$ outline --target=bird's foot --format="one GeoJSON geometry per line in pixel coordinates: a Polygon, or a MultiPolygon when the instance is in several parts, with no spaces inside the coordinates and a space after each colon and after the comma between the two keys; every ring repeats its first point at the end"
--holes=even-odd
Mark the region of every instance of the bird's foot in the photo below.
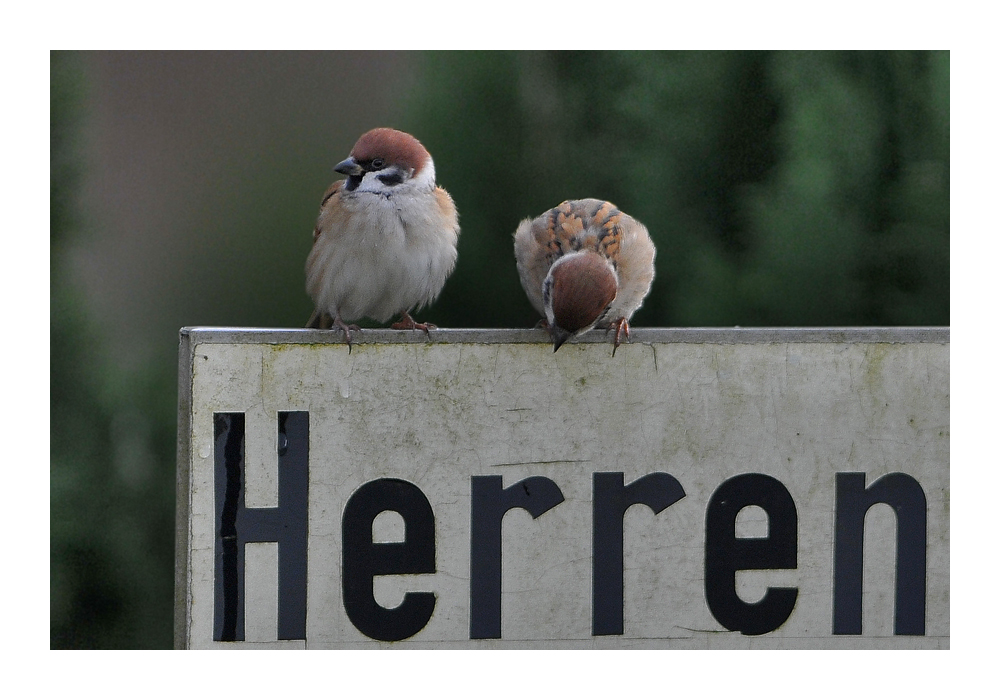
{"type": "Polygon", "coordinates": [[[401,330],[419,330],[424,331],[428,336],[431,329],[437,330],[437,325],[429,323],[419,323],[410,317],[409,312],[404,312],[400,320],[390,326],[392,329],[401,330]]]}
{"type": "Polygon", "coordinates": [[[352,342],[351,331],[356,331],[361,334],[361,330],[359,326],[355,324],[347,324],[342,320],[338,314],[332,321],[331,328],[341,329],[345,335],[346,342],[348,346],[350,355],[352,349],[352,342]]]}
{"type": "Polygon", "coordinates": [[[608,330],[615,329],[613,357],[621,343],[623,333],[627,342],[630,342],[630,327],[627,319],[623,317],[611,323],[608,330]]]}
{"type": "Polygon", "coordinates": [[[326,312],[316,309],[312,315],[306,327],[324,330],[342,330],[345,335],[346,342],[348,346],[350,355],[352,347],[352,342],[351,331],[361,332],[360,326],[353,324],[346,324],[342,319],[338,313],[332,317],[326,312]]]}

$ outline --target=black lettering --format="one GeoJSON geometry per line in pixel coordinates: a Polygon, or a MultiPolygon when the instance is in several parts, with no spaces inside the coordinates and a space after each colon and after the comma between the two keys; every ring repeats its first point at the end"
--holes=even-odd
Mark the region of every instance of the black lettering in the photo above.
{"type": "Polygon", "coordinates": [[[625,513],[631,505],[641,503],[652,509],[656,515],[685,496],[683,488],[673,476],[659,472],[646,475],[625,486],[623,472],[593,473],[593,592],[592,635],[624,635],[624,563],[623,546],[625,513]]]}
{"type": "Polygon", "coordinates": [[[763,598],[755,603],[746,603],[738,597],[735,587],[736,572],[740,570],[797,569],[797,512],[793,499],[782,483],[770,476],[752,473],[739,475],[726,481],[715,491],[708,505],[706,517],[705,572],[706,599],[713,616],[726,628],[747,635],[761,635],[775,630],[785,622],[793,610],[797,597],[797,588],[768,588],[763,598]],[[768,515],[769,532],[767,538],[738,538],[735,534],[736,518],[741,509],[751,505],[761,507],[768,515]]]}
{"type": "Polygon", "coordinates": [[[309,412],[278,412],[278,506],[273,508],[246,508],[245,503],[245,413],[214,413],[215,447],[214,452],[215,472],[216,528],[214,641],[243,641],[245,637],[245,544],[251,542],[278,542],[278,640],[305,639],[307,582],[309,412]]]}
{"type": "Polygon", "coordinates": [[[833,620],[833,635],[860,635],[862,631],[862,596],[864,523],[867,510],[876,503],[887,504],[894,510],[897,520],[896,601],[894,631],[896,635],[924,635],[926,606],[926,497],[920,485],[912,476],[901,473],[893,473],[883,476],[866,489],[864,472],[846,472],[836,474],[836,503],[833,620]]]}
{"type": "Polygon", "coordinates": [[[502,477],[498,475],[472,476],[470,591],[470,639],[501,638],[502,537],[502,519],[508,510],[518,507],[527,510],[534,519],[564,501],[563,493],[551,479],[539,476],[529,477],[506,488],[502,488],[502,477]]]}
{"type": "Polygon", "coordinates": [[[378,575],[407,574],[427,574],[436,572],[436,548],[434,515],[429,501],[417,486],[399,479],[383,478],[364,484],[350,498],[345,507],[342,523],[343,541],[343,584],[344,606],[348,617],[358,630],[369,637],[383,641],[398,641],[414,635],[427,624],[435,608],[436,594],[428,592],[407,592],[398,608],[385,609],[374,598],[374,577],[378,575]],[[373,543],[372,525],[378,515],[387,510],[401,514],[405,524],[405,542],[373,543]]]}

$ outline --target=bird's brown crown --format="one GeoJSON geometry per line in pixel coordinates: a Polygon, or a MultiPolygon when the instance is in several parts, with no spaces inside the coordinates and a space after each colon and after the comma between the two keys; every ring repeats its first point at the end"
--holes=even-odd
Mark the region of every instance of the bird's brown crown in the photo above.
{"type": "Polygon", "coordinates": [[[351,157],[360,164],[369,165],[377,159],[382,159],[386,165],[392,164],[411,168],[416,175],[430,158],[429,152],[416,138],[405,132],[383,127],[370,130],[360,137],[351,151],[351,157]]]}
{"type": "Polygon", "coordinates": [[[604,258],[596,253],[587,251],[577,255],[572,255],[562,259],[551,270],[552,282],[549,292],[554,320],[559,327],[571,333],[591,326],[604,314],[617,295],[617,281],[614,273],[604,258]]]}

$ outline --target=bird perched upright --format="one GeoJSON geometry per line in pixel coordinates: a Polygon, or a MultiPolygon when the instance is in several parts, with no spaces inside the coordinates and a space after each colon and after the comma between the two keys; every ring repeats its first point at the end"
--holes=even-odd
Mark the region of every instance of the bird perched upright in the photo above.
{"type": "Polygon", "coordinates": [[[314,242],[306,263],[306,289],[316,306],[307,327],[341,329],[351,347],[351,331],[360,329],[349,322],[366,317],[383,323],[398,315],[402,316],[392,327],[428,331],[435,325],[415,322],[410,314],[436,299],[456,264],[459,229],[457,210],[450,195],[436,184],[434,163],[427,149],[412,135],[389,128],[376,128],[360,136],[348,157],[333,168],[348,177],[331,185],[322,199],[319,217],[313,234],[314,242]]]}
{"type": "Polygon", "coordinates": [[[522,285],[531,303],[543,317],[552,338],[555,352],[567,340],[594,327],[615,329],[613,356],[621,342],[622,336],[630,337],[629,320],[648,294],[654,275],[655,249],[646,227],[608,202],[595,199],[583,199],[564,202],[533,220],[523,219],[514,235],[515,256],[522,285]]]}

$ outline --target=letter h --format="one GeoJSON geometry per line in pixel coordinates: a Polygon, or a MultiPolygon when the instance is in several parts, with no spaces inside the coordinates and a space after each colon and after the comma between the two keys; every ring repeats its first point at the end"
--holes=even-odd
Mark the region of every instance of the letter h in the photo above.
{"type": "Polygon", "coordinates": [[[271,508],[246,508],[245,500],[245,413],[214,413],[215,441],[214,445],[216,530],[215,535],[215,588],[214,641],[244,641],[245,634],[245,545],[250,542],[277,542],[278,549],[278,639],[305,639],[306,626],[309,414],[304,411],[278,412],[278,506],[271,508]]]}

